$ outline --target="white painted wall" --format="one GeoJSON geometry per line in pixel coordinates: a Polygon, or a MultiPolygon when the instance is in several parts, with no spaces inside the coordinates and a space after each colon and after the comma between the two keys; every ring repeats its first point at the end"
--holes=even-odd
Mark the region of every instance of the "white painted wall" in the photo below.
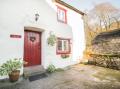
{"type": "Polygon", "coordinates": [[[83,57],[83,52],[85,48],[85,38],[84,29],[84,25],[83,20],[81,15],[71,10],[69,10],[68,15],[69,20],[68,18],[68,24],[72,27],[73,37],[73,61],[81,61],[83,57]]]}
{"type": "MultiPolygon", "coordinates": [[[[56,46],[52,47],[49,47],[47,44],[46,40],[49,35],[49,32],[52,31],[59,37],[70,38],[72,41],[72,30],[70,26],[62,23],[57,22],[56,12],[47,4],[45,0],[0,0],[0,45],[1,43],[0,50],[0,65],[5,62],[11,58],[23,58],[24,50],[24,27],[27,26],[36,27],[41,29],[45,31],[42,32],[42,64],[46,69],[49,64],[53,64],[57,67],[65,67],[65,66],[73,64],[72,57],[72,53],[70,57],[66,59],[63,59],[59,56],[61,55],[56,55],[56,46]],[[10,34],[17,34],[22,36],[22,38],[18,39],[14,38],[10,38],[10,34]],[[35,22],[34,17],[34,15],[37,13],[41,14],[38,22],[35,22]]],[[[0,75],[0,79],[7,77],[5,76],[1,77],[0,75]]],[[[21,73],[22,75],[22,72],[21,73]]]]}
{"type": "MultiPolygon", "coordinates": [[[[83,54],[83,52],[85,48],[85,38],[84,29],[84,25],[83,20],[81,15],[72,10],[67,8],[63,6],[64,8],[66,8],[67,12],[68,26],[69,24],[72,28],[73,36],[73,54],[72,59],[73,63],[77,63],[81,61],[79,60],[82,60],[83,54]]],[[[56,4],[52,2],[52,0],[46,0],[53,9],[57,12],[57,11],[56,5],[62,6],[63,5],[60,5],[56,3],[56,4]]]]}
{"type": "MultiPolygon", "coordinates": [[[[68,11],[68,24],[59,23],[57,20],[56,9],[54,4],[52,4],[54,8],[54,9],[49,5],[47,4],[45,0],[0,0],[0,46],[0,65],[5,62],[11,58],[23,58],[24,50],[24,27],[28,27],[28,26],[40,28],[40,32],[42,28],[42,64],[46,69],[49,64],[53,64],[54,65],[58,68],[59,67],[63,67],[77,63],[79,58],[82,58],[82,54],[84,47],[84,34],[83,23],[81,17],[81,16],[70,10],[66,8],[68,11]],[[55,36],[66,38],[70,38],[72,43],[71,47],[73,47],[72,50],[70,57],[66,59],[63,59],[59,56],[61,55],[56,55],[56,43],[54,47],[51,47],[48,45],[46,40],[49,35],[49,32],[52,31],[57,35],[55,36]],[[22,38],[18,39],[14,38],[10,38],[10,34],[17,34],[22,36],[22,38]],[[38,21],[36,22],[35,23],[34,16],[37,12],[38,13],[40,14],[40,17],[38,21]],[[73,35],[72,33],[73,31],[73,35]]],[[[0,75],[0,79],[5,78],[7,77],[5,76],[1,77],[0,75]]],[[[21,70],[21,75],[22,73],[22,68],[21,70]]]]}

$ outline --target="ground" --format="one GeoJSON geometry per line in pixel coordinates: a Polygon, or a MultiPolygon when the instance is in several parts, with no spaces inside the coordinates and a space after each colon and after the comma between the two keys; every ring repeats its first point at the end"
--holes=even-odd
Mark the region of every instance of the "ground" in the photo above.
{"type": "Polygon", "coordinates": [[[71,66],[64,69],[66,70],[62,71],[63,70],[47,75],[49,76],[35,81],[30,82],[27,80],[26,80],[20,84],[18,84],[14,86],[3,88],[1,89],[120,89],[120,71],[109,69],[104,68],[90,65],[76,64],[78,65],[71,66]]]}

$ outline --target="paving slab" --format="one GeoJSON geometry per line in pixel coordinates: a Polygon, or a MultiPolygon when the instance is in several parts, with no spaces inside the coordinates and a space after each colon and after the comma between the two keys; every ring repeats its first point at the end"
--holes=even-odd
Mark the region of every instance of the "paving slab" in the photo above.
{"type": "Polygon", "coordinates": [[[120,71],[104,68],[90,65],[76,64],[78,65],[71,66],[68,68],[64,70],[66,71],[58,71],[54,73],[50,74],[47,75],[49,76],[35,81],[30,82],[29,80],[25,80],[25,81],[19,84],[13,85],[15,86],[0,88],[3,89],[120,89],[120,71]]]}

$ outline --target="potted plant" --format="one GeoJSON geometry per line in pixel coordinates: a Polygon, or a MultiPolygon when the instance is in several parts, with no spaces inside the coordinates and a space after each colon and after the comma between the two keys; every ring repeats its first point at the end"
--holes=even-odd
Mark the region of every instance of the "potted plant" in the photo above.
{"type": "Polygon", "coordinates": [[[1,76],[6,75],[10,76],[9,77],[9,80],[12,82],[14,82],[18,80],[20,75],[20,68],[21,68],[23,64],[21,60],[19,59],[18,59],[14,58],[16,59],[11,59],[4,63],[0,66],[0,74],[1,76]]]}

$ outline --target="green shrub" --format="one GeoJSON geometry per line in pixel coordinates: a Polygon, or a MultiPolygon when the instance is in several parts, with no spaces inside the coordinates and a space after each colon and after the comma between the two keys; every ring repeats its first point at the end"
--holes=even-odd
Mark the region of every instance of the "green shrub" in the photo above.
{"type": "Polygon", "coordinates": [[[56,69],[54,65],[52,64],[50,64],[47,69],[47,72],[52,73],[53,71],[54,73],[56,69]]]}
{"type": "Polygon", "coordinates": [[[11,59],[4,63],[0,66],[0,74],[1,76],[10,74],[11,72],[17,70],[21,68],[23,64],[20,59],[15,59],[17,58],[13,59],[14,60],[11,59]]]}

